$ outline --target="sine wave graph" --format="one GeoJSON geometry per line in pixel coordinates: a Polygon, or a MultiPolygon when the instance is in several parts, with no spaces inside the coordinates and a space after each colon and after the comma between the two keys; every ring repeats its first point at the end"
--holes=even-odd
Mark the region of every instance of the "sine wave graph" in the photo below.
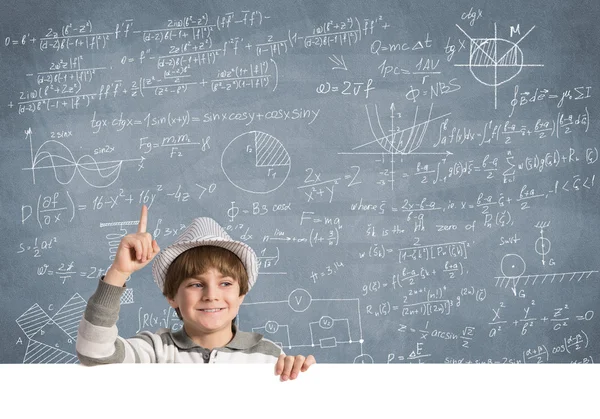
{"type": "Polygon", "coordinates": [[[36,171],[49,169],[53,170],[56,181],[63,185],[70,184],[77,174],[90,186],[96,188],[104,188],[113,184],[119,177],[123,163],[135,161],[139,162],[139,169],[143,167],[143,157],[136,159],[105,161],[98,161],[89,154],[76,158],[68,147],[59,141],[53,140],[47,140],[33,153],[32,131],[28,128],[26,135],[30,141],[31,153],[31,167],[22,170],[32,170],[33,184],[36,184],[36,171]]]}

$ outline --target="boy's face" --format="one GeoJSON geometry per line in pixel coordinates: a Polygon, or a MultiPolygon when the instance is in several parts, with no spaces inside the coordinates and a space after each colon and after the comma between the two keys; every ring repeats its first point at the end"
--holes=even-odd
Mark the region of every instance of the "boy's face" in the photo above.
{"type": "Polygon", "coordinates": [[[171,307],[179,309],[188,333],[199,334],[230,333],[233,320],[238,313],[239,308],[244,299],[244,295],[240,296],[240,288],[237,279],[224,276],[218,270],[211,268],[202,274],[192,278],[188,278],[181,283],[174,298],[168,300],[171,307]]]}

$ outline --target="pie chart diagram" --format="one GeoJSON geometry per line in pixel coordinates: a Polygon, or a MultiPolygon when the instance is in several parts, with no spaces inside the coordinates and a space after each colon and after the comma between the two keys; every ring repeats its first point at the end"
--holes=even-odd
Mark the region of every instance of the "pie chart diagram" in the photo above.
{"type": "Polygon", "coordinates": [[[289,154],[281,142],[272,135],[259,131],[250,131],[235,137],[224,149],[221,158],[221,167],[228,180],[236,187],[246,192],[258,194],[266,194],[278,189],[286,180],[290,172],[291,164],[289,154]]]}

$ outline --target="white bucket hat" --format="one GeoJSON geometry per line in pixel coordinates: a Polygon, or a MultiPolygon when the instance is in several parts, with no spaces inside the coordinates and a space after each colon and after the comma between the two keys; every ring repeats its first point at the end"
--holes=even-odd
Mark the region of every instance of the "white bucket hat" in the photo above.
{"type": "Polygon", "coordinates": [[[167,271],[172,262],[182,253],[190,249],[198,246],[211,245],[221,247],[230,251],[239,257],[245,268],[248,276],[248,290],[250,290],[257,280],[258,272],[258,260],[256,255],[252,248],[243,242],[233,240],[219,224],[211,218],[207,217],[201,217],[193,220],[191,224],[184,230],[174,243],[162,250],[155,256],[152,268],[152,272],[156,285],[163,291],[167,271]]]}

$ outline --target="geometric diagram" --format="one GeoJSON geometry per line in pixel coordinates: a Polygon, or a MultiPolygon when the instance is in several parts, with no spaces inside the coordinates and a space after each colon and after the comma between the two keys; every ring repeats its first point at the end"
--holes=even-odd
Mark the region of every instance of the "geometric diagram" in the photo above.
{"type": "Polygon", "coordinates": [[[518,277],[524,273],[526,268],[526,264],[522,257],[516,254],[507,254],[502,257],[501,263],[501,271],[504,277],[509,277],[511,278],[518,277]]]}
{"type": "Polygon", "coordinates": [[[539,284],[544,284],[549,278],[549,283],[554,283],[556,279],[558,283],[562,283],[567,277],[569,283],[575,279],[578,283],[583,279],[588,279],[594,273],[599,273],[597,270],[556,273],[539,274],[523,275],[526,267],[524,260],[519,255],[513,254],[507,254],[502,258],[501,265],[502,276],[495,277],[496,281],[495,286],[507,288],[510,284],[513,292],[516,292],[516,288],[521,282],[521,286],[534,285],[539,281],[539,284]]]}
{"type": "Polygon", "coordinates": [[[540,237],[536,240],[535,245],[535,250],[538,254],[542,256],[542,265],[545,265],[545,255],[549,252],[551,247],[551,243],[549,239],[545,238],[543,234],[545,228],[549,226],[551,222],[538,222],[535,226],[536,228],[540,228],[540,237]]]}
{"type": "Polygon", "coordinates": [[[86,307],[87,302],[77,293],[70,298],[68,302],[51,317],[36,303],[20,316],[16,321],[29,340],[23,363],[77,363],[78,359],[75,353],[75,344],[78,326],[86,307]]]}
{"type": "Polygon", "coordinates": [[[376,104],[375,111],[376,120],[380,133],[375,132],[369,111],[368,105],[365,105],[370,128],[375,140],[353,148],[355,150],[375,142],[388,154],[412,155],[413,154],[439,154],[446,155],[446,152],[439,152],[431,153],[427,152],[423,153],[416,151],[421,145],[430,122],[449,116],[451,113],[444,114],[435,118],[431,118],[433,107],[433,103],[430,107],[429,114],[425,121],[417,123],[418,107],[416,107],[414,118],[412,125],[406,128],[402,129],[393,126],[393,117],[390,132],[387,136],[381,124],[376,104]]]}
{"type": "Polygon", "coordinates": [[[59,183],[65,185],[70,183],[74,178],[76,173],[79,173],[85,182],[89,185],[96,188],[102,188],[110,186],[118,179],[123,162],[135,161],[139,162],[139,169],[143,167],[144,156],[138,159],[120,160],[100,162],[96,161],[92,156],[86,154],[76,160],[69,148],[60,142],[55,140],[49,140],[43,143],[38,149],[34,156],[31,135],[32,131],[30,127],[25,133],[29,138],[31,151],[32,165],[30,168],[23,168],[23,170],[32,170],[33,182],[35,185],[35,171],[43,169],[53,169],[55,178],[59,183]],[[42,166],[44,160],[49,160],[51,164],[42,166]]]}
{"type": "Polygon", "coordinates": [[[377,105],[374,105],[374,122],[369,111],[369,106],[365,105],[367,117],[372,134],[375,139],[364,144],[354,147],[353,151],[376,142],[379,146],[376,151],[368,152],[341,152],[337,154],[366,154],[381,155],[383,161],[386,154],[391,156],[391,171],[392,177],[390,182],[393,190],[394,188],[394,156],[399,155],[403,156],[410,155],[441,155],[446,156],[454,154],[448,151],[434,152],[421,152],[417,151],[422,143],[430,123],[438,119],[444,118],[452,114],[448,113],[431,119],[433,104],[431,104],[427,119],[417,124],[418,106],[416,107],[413,121],[411,125],[403,129],[394,126],[394,120],[397,116],[393,102],[390,107],[390,112],[391,128],[387,131],[383,129],[377,105]],[[378,130],[374,128],[375,124],[378,128],[378,130]]]}
{"type": "Polygon", "coordinates": [[[130,304],[134,303],[133,296],[133,289],[131,288],[125,288],[124,292],[120,298],[120,303],[121,305],[130,304]]]}
{"type": "Polygon", "coordinates": [[[223,151],[221,159],[221,167],[228,180],[236,187],[246,192],[264,194],[271,192],[279,188],[285,181],[290,173],[291,163],[290,157],[282,143],[272,135],[258,131],[249,131],[234,138],[223,151]]]}
{"type": "Polygon", "coordinates": [[[484,85],[494,87],[495,102],[494,103],[494,109],[497,109],[497,87],[511,80],[519,74],[523,67],[529,67],[544,66],[540,64],[523,64],[523,52],[518,45],[535,27],[534,26],[523,36],[515,43],[506,39],[497,37],[497,32],[496,23],[494,23],[494,38],[471,38],[460,26],[456,25],[470,40],[469,64],[455,64],[455,66],[467,66],[475,79],[484,85]]]}
{"type": "MultiPolygon", "coordinates": [[[[287,300],[245,303],[241,305],[263,306],[275,304],[282,305],[281,309],[276,309],[275,313],[283,314],[287,318],[283,312],[286,307],[296,313],[304,313],[314,304],[329,305],[343,303],[347,309],[348,302],[356,302],[357,306],[358,339],[352,339],[352,335],[349,318],[338,318],[327,315],[311,315],[312,321],[307,321],[310,338],[310,343],[298,344],[292,344],[289,325],[283,324],[273,319],[278,314],[266,314],[271,317],[260,325],[251,327],[253,332],[260,333],[283,348],[318,347],[323,349],[334,348],[341,344],[360,343],[360,354],[354,359],[354,363],[373,363],[371,356],[363,352],[362,327],[360,321],[360,303],[358,298],[350,299],[313,299],[306,289],[297,288],[290,293],[287,300]]],[[[238,327],[241,318],[238,314],[238,327]]]]}

